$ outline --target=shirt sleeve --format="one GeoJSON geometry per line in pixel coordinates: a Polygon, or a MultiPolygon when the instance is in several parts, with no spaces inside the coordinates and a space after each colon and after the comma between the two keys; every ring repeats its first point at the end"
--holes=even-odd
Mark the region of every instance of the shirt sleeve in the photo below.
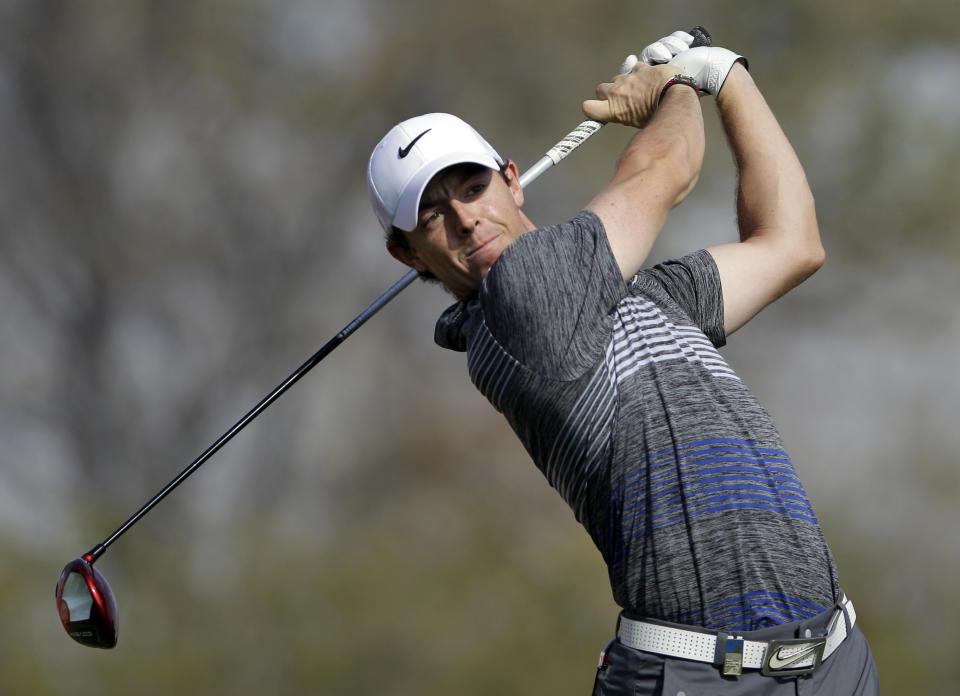
{"type": "Polygon", "coordinates": [[[499,344],[524,366],[549,378],[570,379],[578,377],[589,366],[595,364],[605,347],[614,308],[629,291],[609,246],[603,224],[593,212],[585,211],[567,223],[538,229],[523,235],[506,249],[487,274],[480,295],[485,323],[499,344]]]}
{"type": "Polygon", "coordinates": [[[721,281],[716,264],[708,251],[700,250],[678,259],[665,262],[639,272],[631,281],[631,286],[641,289],[654,287],[667,294],[691,320],[711,341],[715,347],[722,347],[726,341],[724,322],[721,281]]]}

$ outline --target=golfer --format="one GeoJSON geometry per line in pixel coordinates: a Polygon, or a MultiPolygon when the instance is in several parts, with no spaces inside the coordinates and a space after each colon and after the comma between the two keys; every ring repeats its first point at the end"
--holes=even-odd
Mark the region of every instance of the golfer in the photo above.
{"type": "Polygon", "coordinates": [[[585,527],[606,561],[614,600],[621,608],[614,638],[601,655],[594,694],[876,694],[876,667],[809,500],[770,416],[716,349],[760,310],[811,275],[824,261],[813,199],[801,165],[739,55],[718,47],[691,48],[691,35],[677,32],[646,48],[632,71],[600,86],[583,107],[586,117],[636,128],[609,182],[574,219],[539,228],[525,214],[516,163],[502,158],[473,128],[450,114],[427,114],[399,123],[377,145],[369,161],[367,184],[391,254],[426,277],[436,279],[458,300],[438,320],[434,340],[443,347],[466,352],[471,381],[507,419],[538,467],[585,527]],[[644,262],[671,209],[683,201],[697,182],[705,149],[700,95],[712,93],[736,164],[739,239],[648,268],[644,262]]]}

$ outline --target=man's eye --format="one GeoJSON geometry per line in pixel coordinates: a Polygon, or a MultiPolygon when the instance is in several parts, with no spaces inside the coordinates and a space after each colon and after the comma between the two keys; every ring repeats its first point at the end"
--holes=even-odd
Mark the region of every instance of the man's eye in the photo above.
{"type": "Polygon", "coordinates": [[[421,224],[428,225],[437,220],[440,216],[439,210],[434,210],[428,213],[425,213],[421,219],[421,224]]]}

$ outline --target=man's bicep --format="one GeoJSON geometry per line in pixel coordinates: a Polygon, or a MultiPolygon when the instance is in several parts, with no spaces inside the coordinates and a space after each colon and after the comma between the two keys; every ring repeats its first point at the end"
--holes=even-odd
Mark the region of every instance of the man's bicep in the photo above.
{"type": "Polygon", "coordinates": [[[724,329],[728,336],[745,324],[764,308],[801,282],[803,278],[791,272],[792,265],[789,251],[759,239],[749,239],[742,242],[736,242],[714,246],[707,249],[715,261],[720,277],[724,311],[724,329]]]}
{"type": "Polygon", "coordinates": [[[607,187],[588,204],[587,209],[595,213],[603,223],[609,245],[624,280],[628,280],[641,269],[664,224],[670,207],[661,203],[666,194],[658,192],[657,182],[651,181],[648,186],[638,186],[634,184],[612,185],[607,187]]]}

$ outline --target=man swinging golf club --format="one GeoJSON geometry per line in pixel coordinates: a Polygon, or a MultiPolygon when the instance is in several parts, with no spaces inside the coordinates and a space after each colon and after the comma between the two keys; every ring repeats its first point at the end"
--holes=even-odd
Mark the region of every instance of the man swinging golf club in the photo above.
{"type": "Polygon", "coordinates": [[[562,495],[604,556],[619,615],[616,637],[602,654],[594,694],[797,694],[876,694],[876,667],[813,511],[771,418],[717,351],[729,335],[820,267],[824,259],[813,201],[801,164],[738,55],[720,47],[689,48],[693,36],[677,31],[645,49],[631,71],[601,85],[582,109],[589,118],[636,127],[611,180],[572,221],[539,228],[522,212],[524,197],[514,162],[503,159],[471,126],[448,114],[429,114],[404,121],[389,132],[371,154],[368,170],[369,191],[392,256],[443,285],[459,300],[439,318],[434,339],[446,348],[465,352],[472,382],[507,419],[550,484],[562,495]],[[669,213],[695,186],[703,160],[704,133],[699,94],[713,94],[738,173],[737,210],[740,239],[648,268],[643,264],[669,213]]]}

